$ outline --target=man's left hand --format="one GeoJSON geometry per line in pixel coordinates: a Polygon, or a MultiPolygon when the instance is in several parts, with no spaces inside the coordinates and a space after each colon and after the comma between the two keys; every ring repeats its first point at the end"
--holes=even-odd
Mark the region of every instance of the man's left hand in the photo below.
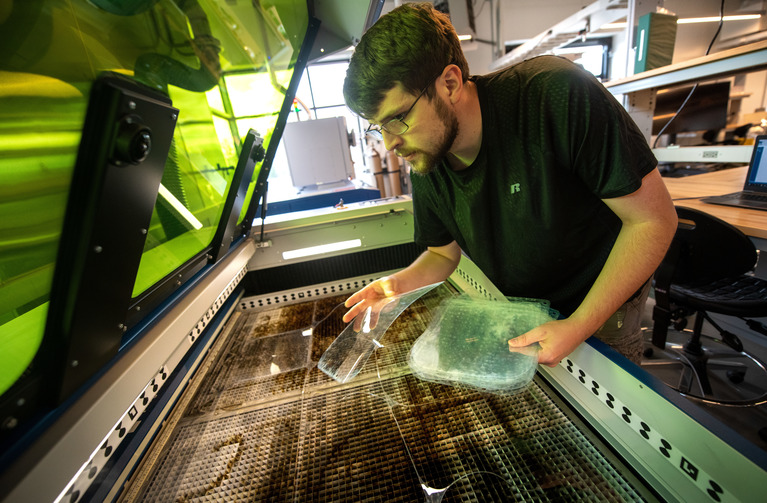
{"type": "Polygon", "coordinates": [[[554,367],[564,358],[570,354],[585,338],[582,333],[582,328],[576,323],[567,319],[551,321],[537,327],[515,338],[508,341],[510,351],[517,351],[521,348],[538,342],[540,346],[538,357],[538,362],[543,365],[554,367]]]}

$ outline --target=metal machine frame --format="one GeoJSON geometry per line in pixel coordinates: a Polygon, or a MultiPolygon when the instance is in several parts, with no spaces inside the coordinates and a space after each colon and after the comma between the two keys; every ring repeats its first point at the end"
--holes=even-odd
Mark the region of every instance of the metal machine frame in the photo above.
{"type": "MultiPolygon", "coordinates": [[[[640,475],[663,499],[681,501],[743,501],[765,489],[767,456],[719,421],[711,417],[600,342],[590,339],[555,368],[539,367],[539,376],[548,382],[602,439],[640,475]]],[[[203,349],[194,353],[194,360],[182,358],[199,334],[204,334],[207,324],[216,324],[217,330],[231,314],[231,307],[216,313],[236,289],[246,272],[261,262],[256,244],[249,239],[223,260],[209,276],[186,294],[189,301],[177,306],[155,324],[135,346],[90,389],[78,399],[54,428],[42,435],[15,466],[3,475],[20,481],[6,500],[54,499],[61,487],[70,492],[87,489],[91,469],[97,472],[107,461],[107,451],[132,427],[153,396],[158,394],[170,368],[183,368],[187,381],[218,334],[206,335],[203,349]],[[137,397],[127,412],[124,408],[124,396],[137,397]],[[37,481],[43,476],[51,484],[44,490],[37,481]],[[76,459],[85,461],[78,469],[76,459]]],[[[337,236],[339,226],[347,226],[362,236],[376,236],[382,225],[390,225],[394,208],[396,226],[408,227],[413,219],[405,201],[385,202],[350,209],[341,214],[305,214],[296,220],[267,223],[265,234],[270,241],[271,254],[295,247],[296,231],[309,232],[312,242],[322,242],[322,236],[337,236]]],[[[390,270],[299,287],[261,296],[261,302],[280,304],[329,293],[352,292],[390,270]]],[[[458,289],[479,296],[498,299],[504,297],[470,260],[464,258],[450,280],[458,289]]],[[[138,443],[142,448],[128,454],[135,464],[184,386],[177,383],[163,402],[163,411],[138,443]]],[[[110,490],[114,495],[131,470],[125,467],[110,490]]],[[[379,238],[377,245],[384,249],[392,245],[379,238]]],[[[268,258],[261,265],[270,265],[268,258]]]]}

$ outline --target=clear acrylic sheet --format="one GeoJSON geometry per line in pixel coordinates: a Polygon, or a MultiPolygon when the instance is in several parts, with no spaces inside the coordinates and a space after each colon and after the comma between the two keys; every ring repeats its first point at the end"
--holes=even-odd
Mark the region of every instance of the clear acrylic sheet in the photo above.
{"type": "Polygon", "coordinates": [[[338,336],[325,352],[318,363],[318,368],[337,382],[346,383],[357,375],[375,349],[383,346],[382,339],[385,333],[396,318],[408,307],[419,298],[442,283],[436,283],[399,295],[383,298],[359,314],[338,336]]]}
{"type": "Polygon", "coordinates": [[[538,343],[513,351],[509,350],[508,341],[546,322],[556,319],[559,313],[549,308],[547,301],[509,298],[509,302],[475,299],[463,295],[444,301],[428,328],[416,341],[411,349],[408,363],[413,373],[421,379],[444,384],[462,384],[488,391],[515,391],[528,385],[534,376],[537,365],[538,343]]]}

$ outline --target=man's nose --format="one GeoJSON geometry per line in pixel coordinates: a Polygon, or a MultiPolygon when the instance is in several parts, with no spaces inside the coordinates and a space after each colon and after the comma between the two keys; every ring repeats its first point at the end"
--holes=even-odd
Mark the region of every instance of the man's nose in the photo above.
{"type": "Polygon", "coordinates": [[[396,149],[400,145],[402,144],[401,137],[397,135],[392,134],[382,130],[383,139],[386,150],[392,151],[396,149]]]}

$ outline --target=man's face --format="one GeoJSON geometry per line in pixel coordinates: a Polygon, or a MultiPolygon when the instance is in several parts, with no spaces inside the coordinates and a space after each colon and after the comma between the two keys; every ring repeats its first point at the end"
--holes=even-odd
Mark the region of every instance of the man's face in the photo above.
{"type": "MultiPolygon", "coordinates": [[[[383,136],[386,148],[409,162],[415,173],[424,174],[431,172],[448,153],[452,147],[458,133],[459,126],[456,114],[440,96],[436,95],[430,101],[427,96],[422,97],[402,120],[409,126],[406,132],[399,135],[394,135],[384,131],[383,136]]],[[[407,111],[415,98],[398,86],[388,92],[380,108],[383,123],[407,111]]]]}

